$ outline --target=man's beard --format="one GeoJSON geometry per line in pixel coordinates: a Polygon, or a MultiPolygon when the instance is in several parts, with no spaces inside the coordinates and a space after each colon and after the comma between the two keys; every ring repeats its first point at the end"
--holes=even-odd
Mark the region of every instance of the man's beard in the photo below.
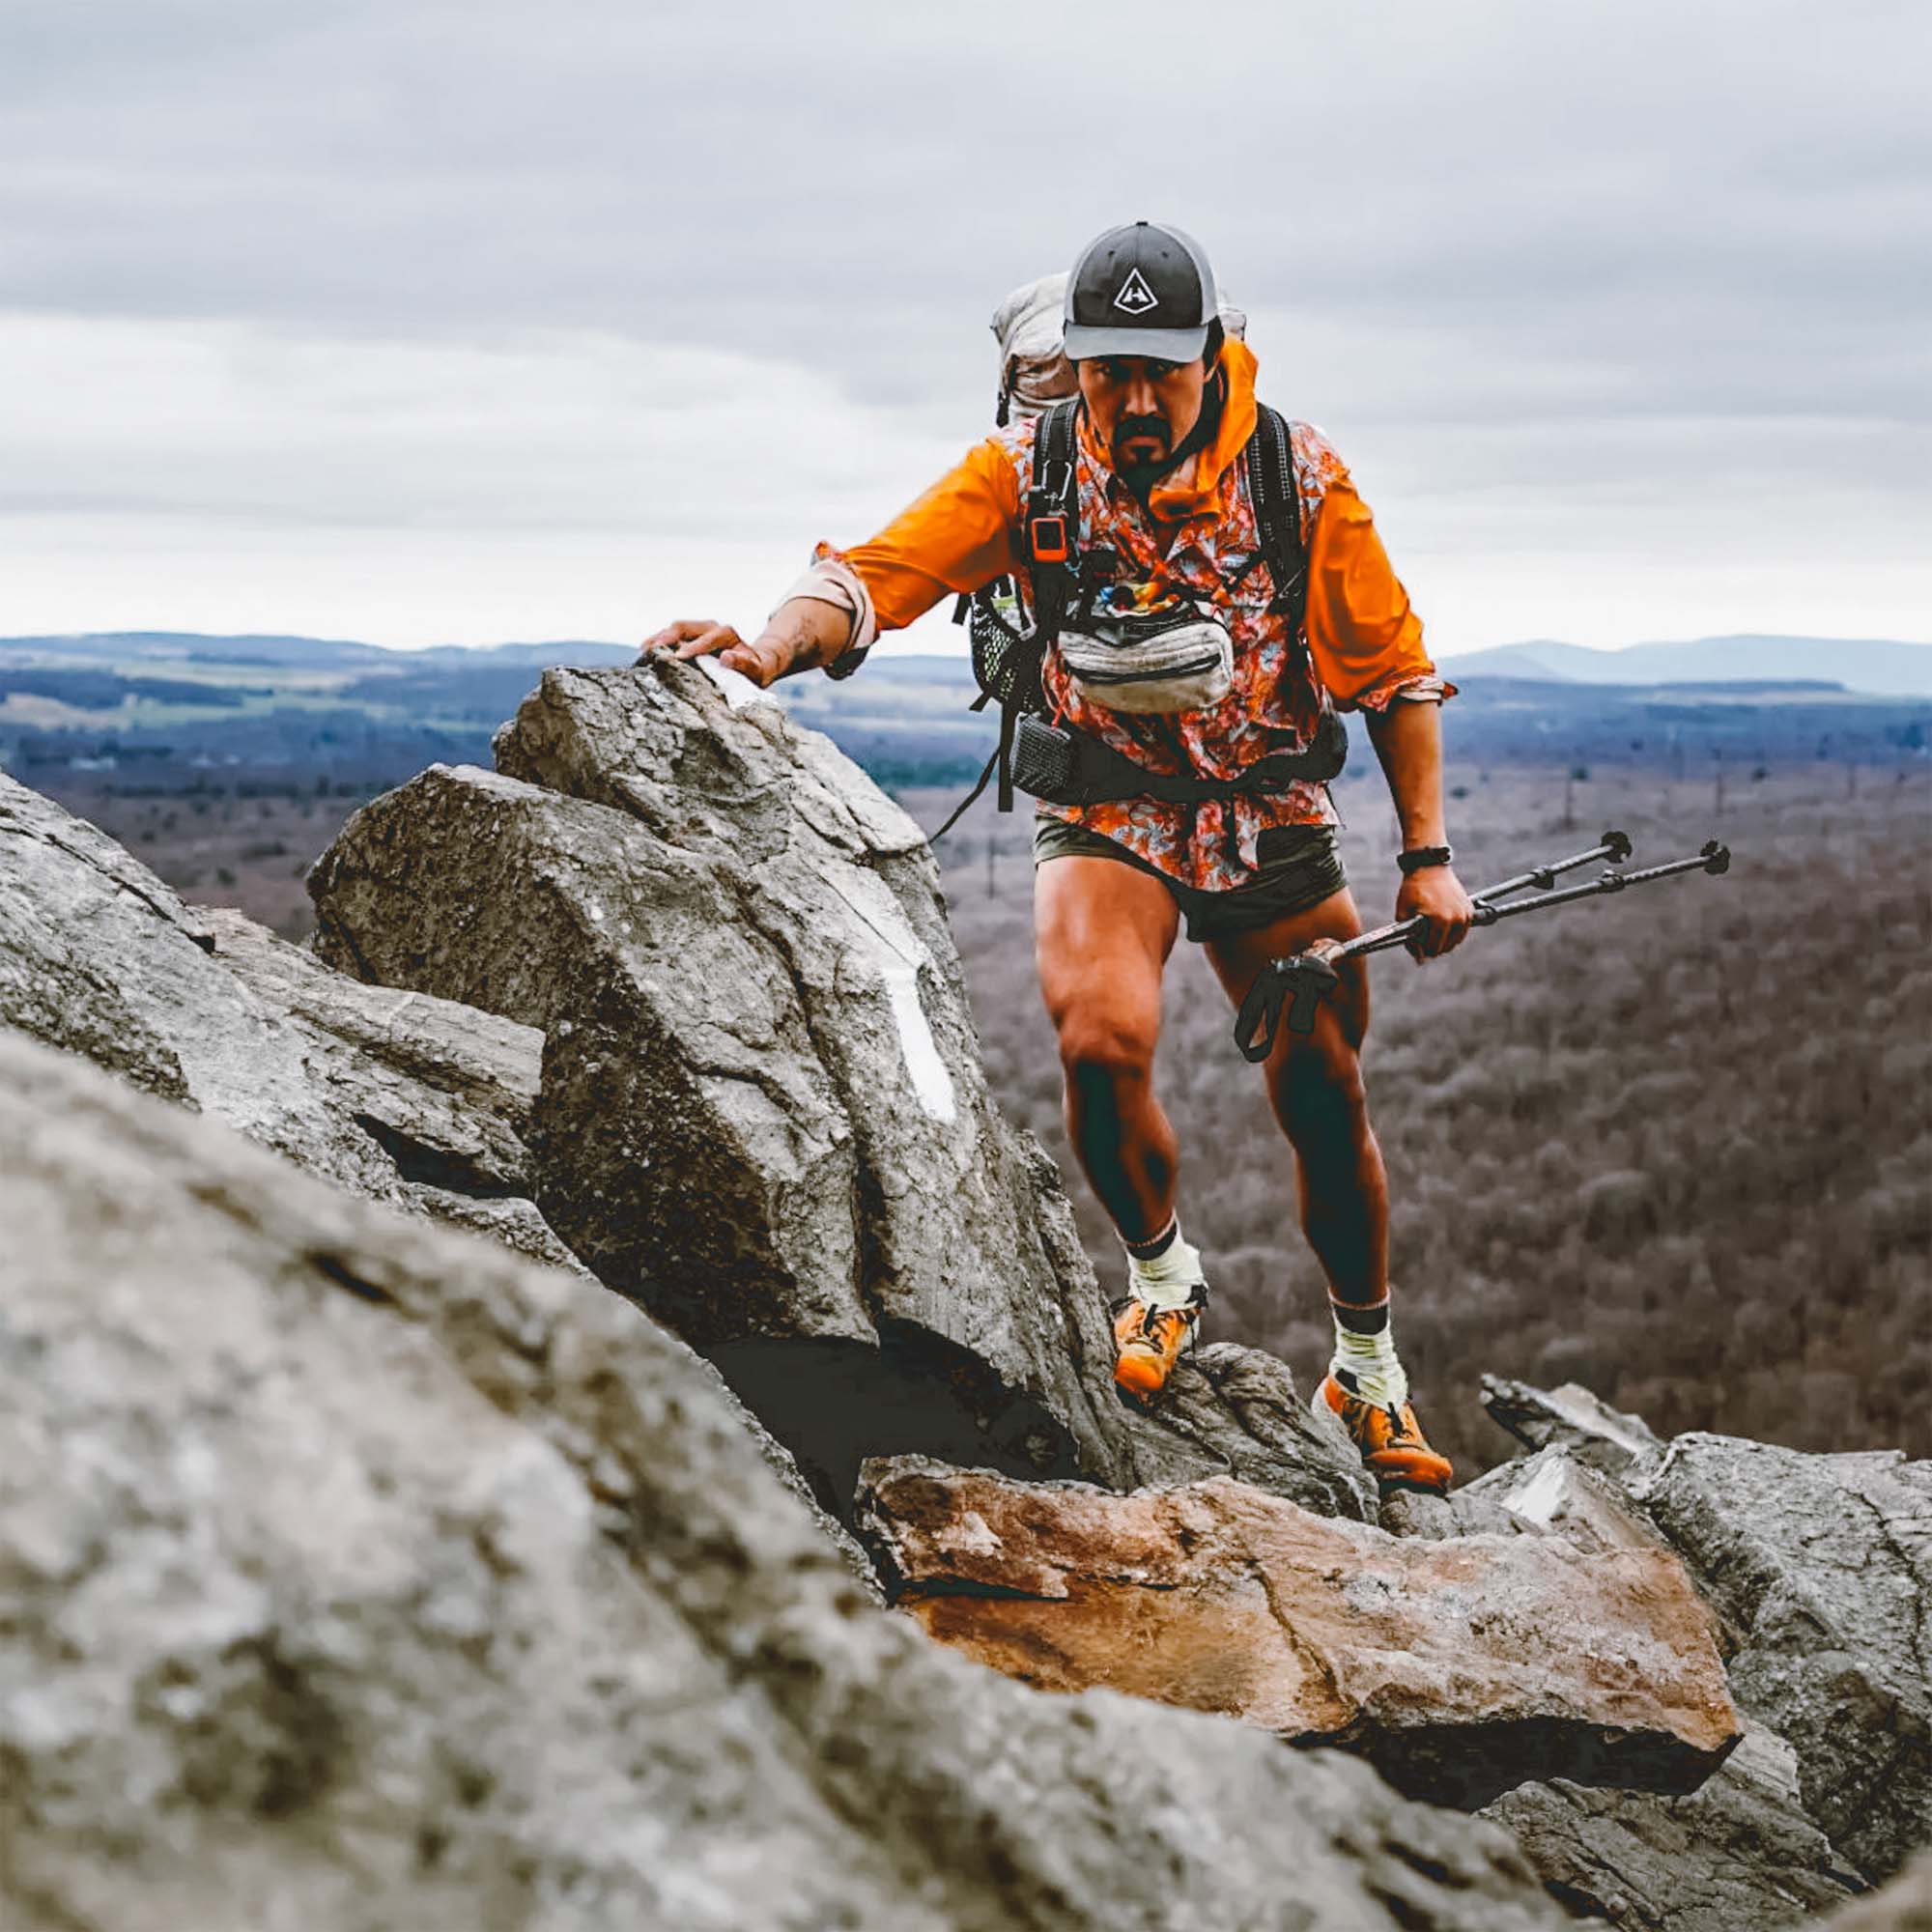
{"type": "Polygon", "coordinates": [[[1130,463],[1116,457],[1116,470],[1133,491],[1142,495],[1173,463],[1173,442],[1171,427],[1164,417],[1156,415],[1122,416],[1114,431],[1113,445],[1117,452],[1122,450],[1137,437],[1158,441],[1158,448],[1151,457],[1130,463]]]}

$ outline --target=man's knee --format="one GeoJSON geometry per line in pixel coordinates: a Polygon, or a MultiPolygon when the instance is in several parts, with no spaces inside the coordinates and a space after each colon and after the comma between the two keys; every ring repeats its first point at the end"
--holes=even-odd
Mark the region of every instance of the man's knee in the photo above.
{"type": "Polygon", "coordinates": [[[1355,1122],[1366,1121],[1366,1094],[1360,1060],[1353,1042],[1338,1029],[1326,1028],[1307,1041],[1293,1044],[1273,1071],[1270,1085],[1275,1113],[1293,1141],[1319,1147],[1343,1132],[1351,1135],[1355,1122]]]}
{"type": "Polygon", "coordinates": [[[1084,1085],[1108,1085],[1151,1077],[1158,1033],[1158,1014],[1141,1014],[1112,1004],[1096,1003],[1073,1006],[1058,1019],[1059,1052],[1067,1080],[1084,1085]]]}

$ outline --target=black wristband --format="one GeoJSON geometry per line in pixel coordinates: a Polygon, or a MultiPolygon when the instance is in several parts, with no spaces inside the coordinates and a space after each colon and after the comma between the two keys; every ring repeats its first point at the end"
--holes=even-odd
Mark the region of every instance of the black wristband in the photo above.
{"type": "Polygon", "coordinates": [[[1430,867],[1449,866],[1454,858],[1452,848],[1446,844],[1411,848],[1397,855],[1398,868],[1406,876],[1430,867]]]}

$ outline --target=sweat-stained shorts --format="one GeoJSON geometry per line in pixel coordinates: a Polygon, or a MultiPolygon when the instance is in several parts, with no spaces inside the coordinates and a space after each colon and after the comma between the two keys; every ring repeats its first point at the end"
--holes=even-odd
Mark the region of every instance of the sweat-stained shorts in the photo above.
{"type": "Polygon", "coordinates": [[[1185,923],[1185,937],[1194,942],[1211,941],[1257,928],[1315,905],[1342,889],[1346,881],[1332,826],[1273,827],[1263,830],[1256,844],[1262,869],[1251,884],[1226,892],[1202,891],[1173,879],[1117,841],[1040,810],[1036,816],[1033,846],[1036,867],[1057,858],[1087,855],[1118,861],[1159,878],[1174,897],[1185,923]]]}

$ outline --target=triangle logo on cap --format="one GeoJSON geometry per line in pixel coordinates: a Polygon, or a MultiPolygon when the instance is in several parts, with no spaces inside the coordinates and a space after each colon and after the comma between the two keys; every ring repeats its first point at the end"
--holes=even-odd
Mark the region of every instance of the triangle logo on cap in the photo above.
{"type": "Polygon", "coordinates": [[[1158,306],[1157,298],[1148,284],[1139,268],[1134,268],[1114,298],[1113,306],[1133,317],[1143,315],[1158,306]]]}

